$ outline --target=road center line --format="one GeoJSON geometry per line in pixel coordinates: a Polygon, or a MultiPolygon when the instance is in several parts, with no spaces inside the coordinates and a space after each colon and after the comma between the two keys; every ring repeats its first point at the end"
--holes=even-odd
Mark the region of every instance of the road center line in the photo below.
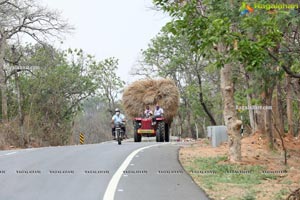
{"type": "MultiPolygon", "coordinates": [[[[161,144],[156,144],[149,146],[140,148],[132,152],[125,160],[121,165],[117,171],[115,173],[109,183],[107,187],[104,195],[103,200],[114,200],[114,198],[118,183],[119,183],[121,176],[122,178],[123,171],[127,168],[131,161],[137,153],[138,153],[142,150],[156,146],[161,145],[163,145],[161,144]]],[[[168,143],[163,143],[163,144],[167,144],[168,143]]]]}

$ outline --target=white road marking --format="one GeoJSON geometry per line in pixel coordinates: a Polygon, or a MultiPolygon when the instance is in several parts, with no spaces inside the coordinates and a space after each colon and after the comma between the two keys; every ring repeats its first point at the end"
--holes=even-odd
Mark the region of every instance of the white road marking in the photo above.
{"type": "Polygon", "coordinates": [[[125,190],[122,189],[118,189],[118,192],[123,192],[125,190]]]}
{"type": "Polygon", "coordinates": [[[12,155],[18,153],[16,152],[12,152],[5,154],[6,155],[12,155]]]}
{"type": "Polygon", "coordinates": [[[130,166],[134,166],[134,164],[130,164],[130,166]]]}
{"type": "MultiPolygon", "coordinates": [[[[156,145],[146,146],[148,147],[143,147],[132,152],[125,160],[121,165],[117,171],[115,173],[109,183],[107,187],[104,195],[103,200],[114,200],[115,193],[117,189],[117,186],[122,176],[124,170],[126,170],[126,169],[136,154],[142,150],[156,146],[161,145],[163,145],[161,144],[154,144],[156,145]]],[[[163,144],[167,144],[168,143],[163,143],[163,144]]]]}
{"type": "Polygon", "coordinates": [[[33,151],[38,149],[35,148],[27,148],[29,149],[25,149],[25,151],[33,151]]]}
{"type": "Polygon", "coordinates": [[[107,141],[99,143],[100,144],[104,144],[113,143],[115,141],[107,141]]]}

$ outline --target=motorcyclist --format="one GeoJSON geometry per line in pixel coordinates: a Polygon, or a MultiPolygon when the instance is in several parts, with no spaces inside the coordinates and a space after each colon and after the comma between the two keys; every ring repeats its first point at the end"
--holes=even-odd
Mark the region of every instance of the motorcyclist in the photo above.
{"type": "MultiPolygon", "coordinates": [[[[121,114],[119,109],[117,107],[115,110],[115,113],[113,117],[112,118],[112,122],[111,120],[112,126],[112,135],[114,139],[116,139],[115,130],[115,128],[116,124],[120,122],[120,123],[124,123],[126,122],[125,117],[123,114],[121,114]]],[[[121,126],[121,127],[124,132],[124,136],[126,136],[126,128],[125,126],[121,126]]]]}

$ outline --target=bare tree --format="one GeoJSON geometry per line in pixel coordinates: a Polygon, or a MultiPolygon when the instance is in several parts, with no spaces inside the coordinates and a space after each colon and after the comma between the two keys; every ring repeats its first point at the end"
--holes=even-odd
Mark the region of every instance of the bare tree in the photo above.
{"type": "Polygon", "coordinates": [[[67,33],[73,29],[67,22],[62,19],[60,13],[56,11],[49,10],[49,9],[40,5],[34,0],[0,0],[0,68],[0,84],[2,108],[2,119],[4,122],[8,120],[7,109],[7,93],[6,76],[4,66],[5,49],[6,49],[8,42],[18,38],[23,35],[26,35],[38,42],[43,43],[53,37],[57,38],[61,37],[62,33],[67,33]]]}

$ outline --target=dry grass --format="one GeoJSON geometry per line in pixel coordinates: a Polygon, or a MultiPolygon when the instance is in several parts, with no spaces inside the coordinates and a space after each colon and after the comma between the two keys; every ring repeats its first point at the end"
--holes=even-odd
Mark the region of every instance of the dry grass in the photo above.
{"type": "Polygon", "coordinates": [[[149,105],[152,111],[157,102],[164,110],[164,115],[168,121],[172,121],[173,117],[176,115],[179,104],[179,93],[178,89],[173,81],[169,79],[156,79],[158,80],[150,79],[143,79],[145,80],[140,80],[133,83],[126,88],[123,94],[123,103],[126,114],[131,118],[142,116],[145,109],[146,105],[149,105]]]}
{"type": "Polygon", "coordinates": [[[17,129],[17,124],[14,122],[10,122],[12,123],[4,123],[0,124],[0,148],[1,150],[5,149],[9,149],[12,146],[18,146],[19,139],[17,129]]]}

